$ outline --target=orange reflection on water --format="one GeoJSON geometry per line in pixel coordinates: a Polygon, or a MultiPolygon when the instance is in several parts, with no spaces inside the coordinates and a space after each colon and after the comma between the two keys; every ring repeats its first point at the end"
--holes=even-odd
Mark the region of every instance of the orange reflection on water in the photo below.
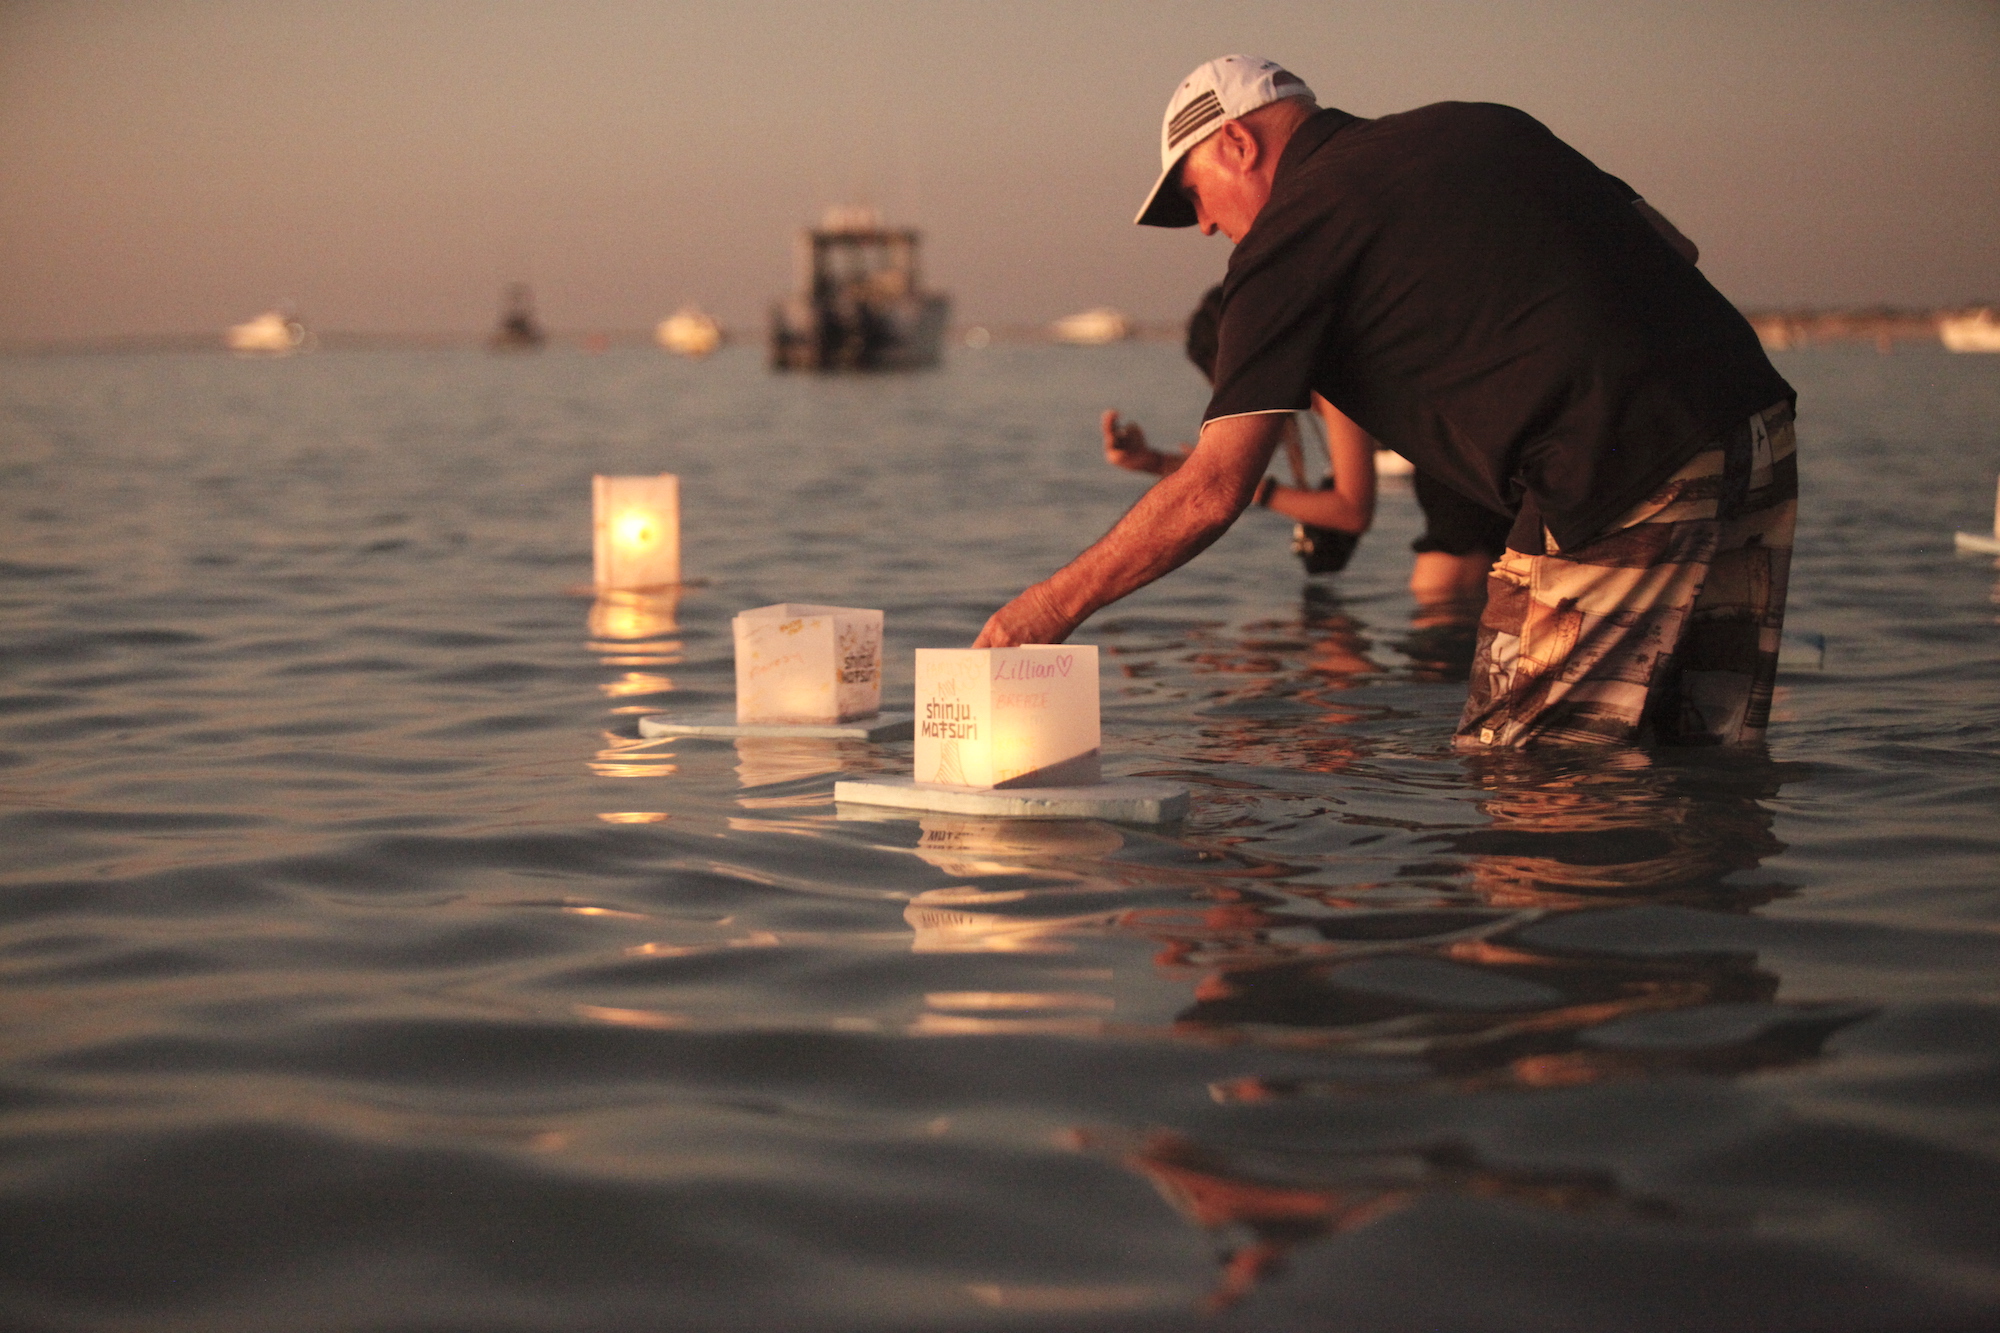
{"type": "Polygon", "coordinates": [[[926,994],[925,1003],[933,1009],[983,1011],[1062,1009],[1109,1010],[1116,1007],[1111,996],[1082,992],[979,992],[935,992],[926,994]]]}
{"type": "Polygon", "coordinates": [[[585,916],[612,917],[633,920],[650,920],[645,914],[616,909],[585,905],[568,905],[562,909],[566,914],[585,916]]]}
{"type": "Polygon", "coordinates": [[[618,680],[602,683],[598,686],[602,693],[614,698],[618,698],[671,692],[676,688],[670,678],[658,674],[628,671],[622,674],[618,680]]]}
{"type": "Polygon", "coordinates": [[[1260,1282],[1275,1274],[1298,1245],[1328,1235],[1356,1231],[1409,1206],[1425,1194],[1456,1193],[1570,1213],[1612,1211],[1652,1220],[1676,1215],[1665,1201],[1627,1194],[1604,1172],[1503,1169],[1485,1165],[1472,1150],[1452,1142],[1413,1148],[1367,1151],[1322,1150],[1305,1158],[1221,1151],[1166,1131],[1136,1137],[1119,1132],[1075,1131],[1069,1141],[1079,1150],[1104,1152],[1149,1180],[1174,1210],[1224,1243],[1221,1277],[1205,1304],[1214,1312],[1241,1302],[1260,1282]]]}
{"type": "Polygon", "coordinates": [[[977,1283],[966,1286],[967,1293],[985,1307],[1038,1314],[1078,1315],[1130,1311],[1166,1303],[1174,1294],[1165,1288],[1114,1284],[1062,1286],[977,1283]]]}
{"type": "MultiPolygon", "coordinates": [[[[672,588],[646,593],[600,590],[589,612],[588,625],[590,635],[595,639],[620,641],[612,650],[625,652],[632,641],[656,638],[678,632],[677,614],[680,601],[680,589],[672,588]]],[[[663,650],[679,650],[681,644],[657,645],[663,650]]]]}
{"type": "MultiPolygon", "coordinates": [[[[1574,908],[1632,899],[1710,902],[1722,877],[1753,868],[1785,847],[1771,832],[1772,815],[1755,797],[1775,793],[1775,779],[1737,795],[1689,788],[1682,774],[1659,766],[1648,752],[1620,750],[1556,771],[1523,756],[1478,756],[1467,759],[1476,784],[1486,790],[1477,807],[1492,820],[1489,827],[1446,838],[1454,851],[1471,853],[1475,892],[1492,905],[1509,907],[1574,908]]],[[[1721,897],[1737,910],[1752,905],[1740,890],[1725,889],[1721,897]]]]}
{"type": "Polygon", "coordinates": [[[981,1035],[1096,1037],[1105,1032],[1105,1020],[1093,1018],[994,1018],[926,1012],[917,1016],[907,1030],[913,1036],[958,1036],[981,1035]]]}
{"type": "Polygon", "coordinates": [[[597,751],[587,766],[589,771],[598,777],[639,778],[664,776],[678,771],[670,740],[622,737],[606,733],[602,737],[607,747],[597,751]]]}
{"type": "MultiPolygon", "coordinates": [[[[737,757],[736,772],[743,788],[758,788],[789,783],[843,771],[844,756],[866,754],[870,748],[866,743],[826,737],[738,737],[733,741],[737,757]]],[[[823,791],[801,800],[795,794],[773,797],[738,797],[738,803],[749,809],[802,804],[824,805],[827,799],[823,791]]]]}
{"type": "Polygon", "coordinates": [[[1126,841],[1115,826],[1092,820],[1026,820],[926,814],[921,820],[916,855],[949,875],[971,878],[1013,874],[1044,875],[1064,858],[1101,859],[1119,850],[1126,841]]]}
{"type": "MultiPolygon", "coordinates": [[[[675,665],[681,661],[682,642],[662,637],[678,631],[679,587],[646,592],[599,590],[589,612],[586,646],[605,666],[635,668],[675,665]]],[[[600,750],[587,768],[596,776],[614,778],[659,777],[678,771],[666,752],[653,749],[657,741],[607,734],[608,749],[600,750]]],[[[614,700],[638,700],[675,691],[672,678],[656,672],[626,670],[598,685],[599,692],[614,700]]],[[[668,817],[662,812],[613,812],[598,817],[612,823],[657,822],[668,817]]],[[[620,717],[641,716],[659,711],[655,706],[630,702],[609,710],[620,717]]]]}
{"type": "Polygon", "coordinates": [[[656,1029],[676,1029],[688,1027],[691,1021],[684,1016],[650,1010],[584,1005],[579,1004],[573,1008],[579,1016],[590,1020],[622,1026],[656,1029]]]}
{"type": "Polygon", "coordinates": [[[973,910],[969,907],[1014,899],[1014,895],[986,895],[963,888],[948,888],[921,892],[910,901],[903,915],[913,932],[912,952],[1067,952],[1075,946],[1065,937],[1083,931],[1099,931],[1118,926],[1124,912],[1102,912],[1052,916],[1030,916],[973,910]]]}
{"type": "MultiPolygon", "coordinates": [[[[1747,949],[1704,943],[1729,931],[1714,920],[1749,913],[1786,888],[1744,875],[1779,850],[1769,806],[1784,770],[1759,756],[1612,752],[1464,758],[1479,822],[1469,827],[1323,812],[1329,819],[1381,829],[1408,848],[1392,881],[1333,888],[1226,862],[1212,881],[1178,905],[1151,904],[1077,923],[1043,918],[1053,932],[1131,932],[1157,944],[1158,975],[1185,983],[1188,1001],[1173,1018],[1176,1034],[1244,1051],[1323,1052],[1338,1059],[1318,1075],[1244,1074],[1212,1084],[1208,1093],[1222,1107],[1286,1101],[1409,1102],[1416,1113],[1460,1099],[1666,1077],[1733,1078],[1819,1059],[1828,1037],[1869,1014],[1867,1007],[1828,1001],[1780,1002],[1780,978],[1747,949]],[[1654,928],[1690,932],[1684,948],[1652,938],[1654,928]],[[1631,916],[1631,908],[1669,904],[1681,915],[1631,916]]],[[[1457,1141],[1358,1152],[1301,1130],[1253,1151],[1233,1135],[1089,1128],[1075,1139],[1146,1177],[1183,1217],[1227,1243],[1210,1307],[1236,1304],[1301,1245],[1364,1227],[1430,1194],[1456,1194],[1563,1212],[1605,1211],[1645,1219],[1674,1216],[1672,1203],[1635,1194],[1608,1171],[1496,1167],[1457,1141]]],[[[1204,738],[1233,762],[1266,746],[1276,754],[1314,724],[1279,711],[1205,718],[1204,738]]],[[[1229,847],[1239,830],[1271,829],[1268,792],[1255,791],[1238,820],[1210,820],[1200,845],[1229,847]]],[[[1023,888],[1020,903],[996,914],[1018,924],[1047,896],[1023,888]]],[[[986,908],[963,893],[955,909],[975,917],[986,908]]],[[[947,890],[935,910],[954,910],[947,890]]]]}

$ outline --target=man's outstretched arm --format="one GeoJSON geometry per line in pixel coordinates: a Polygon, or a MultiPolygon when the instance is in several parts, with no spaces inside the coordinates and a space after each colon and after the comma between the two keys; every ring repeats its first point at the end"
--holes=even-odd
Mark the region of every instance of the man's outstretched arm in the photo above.
{"type": "Polygon", "coordinates": [[[1045,581],[1030,587],[991,617],[973,646],[990,647],[1059,643],[1092,613],[1178,568],[1217,539],[1247,506],[1276,446],[1286,413],[1223,418],[1209,423],[1182,465],[1148,490],[1106,535],[1045,581]]]}

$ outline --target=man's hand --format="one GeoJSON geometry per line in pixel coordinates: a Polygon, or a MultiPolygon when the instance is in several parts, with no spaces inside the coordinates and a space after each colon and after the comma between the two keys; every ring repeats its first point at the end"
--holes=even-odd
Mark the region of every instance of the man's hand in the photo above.
{"type": "Polygon", "coordinates": [[[1037,584],[1030,587],[989,618],[973,647],[1012,647],[1027,644],[1054,644],[1063,642],[1078,623],[1065,616],[1055,604],[1046,584],[1037,584]]]}
{"type": "Polygon", "coordinates": [[[1199,445],[1172,474],[1148,490],[1112,530],[1051,577],[1015,598],[990,619],[973,646],[988,647],[1060,643],[1092,613],[1172,571],[1207,547],[1233,523],[1251,497],[1275,449],[1289,413],[1259,413],[1207,422],[1199,445]]]}

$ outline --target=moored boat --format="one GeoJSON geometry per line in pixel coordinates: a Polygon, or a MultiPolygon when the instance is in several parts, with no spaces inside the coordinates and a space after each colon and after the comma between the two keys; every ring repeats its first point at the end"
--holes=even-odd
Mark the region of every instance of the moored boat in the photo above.
{"type": "Polygon", "coordinates": [[[1074,345],[1102,345],[1131,338],[1133,330],[1131,323],[1123,312],[1108,306],[1100,306],[1055,320],[1050,327],[1051,335],[1056,341],[1074,345]]]}
{"type": "Polygon", "coordinates": [[[308,349],[312,344],[312,336],[301,321],[283,309],[273,309],[242,323],[230,326],[225,333],[225,346],[239,355],[260,356],[282,356],[308,349]]]}
{"type": "Polygon", "coordinates": [[[930,367],[939,361],[949,308],[948,296],[924,289],[919,266],[920,235],[915,229],[886,227],[871,209],[829,208],[819,227],[804,230],[797,241],[798,289],[772,308],[769,362],[777,370],[891,370],[930,367]]]}
{"type": "Polygon", "coordinates": [[[495,330],[488,340],[488,347],[497,351],[540,351],[546,340],[546,335],[535,315],[530,290],[525,283],[510,284],[504,295],[502,314],[495,330]]]}
{"type": "Polygon", "coordinates": [[[1987,307],[1940,318],[1938,326],[1939,339],[1946,348],[1955,352],[1977,352],[2000,353],[2000,319],[1992,308],[1987,307]]]}
{"type": "Polygon", "coordinates": [[[698,306],[688,304],[657,325],[655,332],[656,341],[665,349],[679,355],[695,358],[705,357],[715,351],[724,340],[723,331],[715,320],[698,306]]]}

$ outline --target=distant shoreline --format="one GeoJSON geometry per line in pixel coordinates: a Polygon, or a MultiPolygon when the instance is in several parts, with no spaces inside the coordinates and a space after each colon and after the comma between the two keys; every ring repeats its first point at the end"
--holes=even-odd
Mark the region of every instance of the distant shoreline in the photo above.
{"type": "Polygon", "coordinates": [[[1746,311],[1746,317],[1767,349],[1782,350],[1825,343],[1870,342],[1886,352],[1897,342],[1938,342],[1941,321],[1995,307],[1988,303],[1975,303],[1964,306],[1934,309],[1909,309],[1889,307],[1826,310],[1806,309],[1746,311]]]}
{"type": "MultiPolygon", "coordinates": [[[[1797,308],[1743,312],[1767,349],[1780,350],[1830,343],[1864,342],[1886,351],[1898,343],[1938,342],[1940,321],[2000,305],[1982,302],[1952,307],[1917,309],[1884,306],[1846,309],[1797,308]]],[[[225,352],[221,332],[158,334],[64,339],[0,340],[0,356],[225,352]]],[[[378,333],[315,331],[318,348],[328,351],[405,350],[472,350],[487,347],[489,332],[378,333]]],[[[553,333],[549,339],[551,348],[596,352],[615,347],[656,346],[652,329],[553,333]]],[[[967,334],[979,329],[986,341],[1004,343],[1051,343],[1056,341],[1048,324],[965,324],[950,330],[950,345],[965,345],[967,334]]],[[[1184,335],[1183,321],[1133,322],[1128,341],[1179,342],[1184,335]]],[[[727,342],[762,347],[764,330],[726,330],[727,342]]]]}

